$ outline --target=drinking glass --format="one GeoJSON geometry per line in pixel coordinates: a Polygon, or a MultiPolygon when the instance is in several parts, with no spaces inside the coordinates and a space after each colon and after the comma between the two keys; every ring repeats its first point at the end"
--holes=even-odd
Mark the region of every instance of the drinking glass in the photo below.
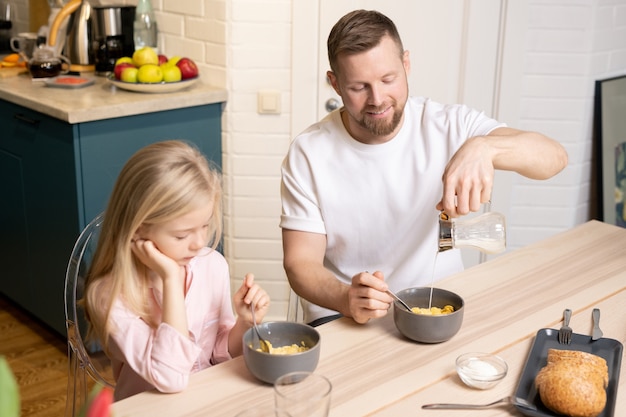
{"type": "Polygon", "coordinates": [[[10,3],[6,1],[0,1],[0,21],[9,22],[11,22],[11,18],[12,14],[11,9],[11,3],[10,3]]]}
{"type": "Polygon", "coordinates": [[[11,52],[10,43],[10,39],[12,35],[12,18],[11,3],[3,1],[0,1],[0,52],[11,52]]]}
{"type": "Polygon", "coordinates": [[[264,407],[256,407],[245,410],[235,415],[235,417],[274,417],[275,413],[274,408],[269,406],[264,407]]]}
{"type": "Polygon", "coordinates": [[[332,386],[329,380],[325,377],[321,375],[308,372],[291,372],[280,377],[274,382],[274,387],[277,413],[282,413],[291,417],[327,417],[329,412],[332,386]]]}

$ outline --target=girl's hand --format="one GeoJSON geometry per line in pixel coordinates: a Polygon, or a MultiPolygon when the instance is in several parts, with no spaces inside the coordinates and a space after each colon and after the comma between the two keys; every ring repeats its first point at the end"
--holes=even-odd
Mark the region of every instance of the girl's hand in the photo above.
{"type": "Polygon", "coordinates": [[[235,309],[239,320],[243,320],[249,328],[253,326],[252,313],[251,315],[250,305],[254,302],[255,310],[255,316],[257,323],[260,323],[268,312],[270,301],[269,295],[258,285],[254,283],[254,275],[250,273],[245,275],[245,277],[241,287],[235,292],[233,299],[235,309]]]}
{"type": "Polygon", "coordinates": [[[131,250],[145,266],[160,276],[163,280],[168,279],[168,277],[179,277],[180,273],[180,267],[177,262],[164,254],[156,247],[152,241],[139,238],[131,241],[131,250]]]}

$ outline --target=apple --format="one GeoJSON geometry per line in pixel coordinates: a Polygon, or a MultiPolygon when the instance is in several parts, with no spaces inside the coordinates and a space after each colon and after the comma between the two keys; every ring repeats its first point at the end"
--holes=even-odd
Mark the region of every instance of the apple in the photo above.
{"type": "Polygon", "coordinates": [[[132,58],[135,66],[140,67],[149,64],[157,65],[159,61],[157,53],[153,49],[149,47],[143,47],[143,48],[136,50],[133,54],[132,58]]]}
{"type": "Polygon", "coordinates": [[[177,82],[182,80],[181,70],[175,65],[170,65],[166,63],[160,66],[163,74],[163,81],[167,83],[168,82],[177,82]]]}
{"type": "Polygon", "coordinates": [[[159,83],[163,81],[163,74],[162,70],[158,65],[152,64],[146,64],[139,67],[137,77],[138,82],[143,83],[159,83]]]}
{"type": "Polygon", "coordinates": [[[180,58],[176,64],[177,67],[181,69],[182,80],[184,80],[197,77],[199,72],[197,66],[194,61],[188,58],[180,58]]]}
{"type": "Polygon", "coordinates": [[[177,63],[181,58],[180,56],[174,56],[170,58],[167,63],[170,65],[176,65],[177,63]]]}
{"type": "Polygon", "coordinates": [[[115,65],[114,70],[114,75],[117,80],[121,80],[121,75],[124,69],[129,68],[135,68],[135,66],[131,63],[126,62],[122,62],[120,63],[115,65]]]}
{"type": "Polygon", "coordinates": [[[122,63],[129,63],[134,65],[134,63],[132,58],[127,56],[123,56],[125,57],[118,58],[115,63],[115,65],[118,65],[122,63]]]}
{"type": "Polygon", "coordinates": [[[121,81],[131,83],[137,83],[138,81],[138,74],[139,70],[136,67],[132,66],[128,66],[123,69],[120,77],[121,81]]]}
{"type": "Polygon", "coordinates": [[[168,60],[167,56],[163,55],[164,54],[159,54],[158,57],[158,65],[162,65],[168,62],[168,60]]]}

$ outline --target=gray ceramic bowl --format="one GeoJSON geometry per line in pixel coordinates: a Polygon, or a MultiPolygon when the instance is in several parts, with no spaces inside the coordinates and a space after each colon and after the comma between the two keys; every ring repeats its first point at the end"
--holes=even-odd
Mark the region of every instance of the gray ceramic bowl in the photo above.
{"type": "Polygon", "coordinates": [[[320,348],[320,334],[311,326],[301,323],[282,321],[284,322],[267,322],[258,325],[261,335],[269,341],[273,347],[288,346],[294,344],[299,345],[303,342],[309,349],[305,351],[286,355],[271,354],[258,351],[259,347],[258,339],[253,328],[245,332],[243,338],[243,353],[245,362],[250,372],[260,380],[272,384],[279,377],[287,373],[298,371],[306,371],[313,372],[316,368],[319,360],[320,348]]]}
{"type": "MultiPolygon", "coordinates": [[[[394,305],[394,321],[397,328],[405,337],[418,342],[427,343],[438,343],[446,341],[453,337],[459,330],[462,324],[464,309],[464,301],[459,295],[443,289],[433,288],[432,306],[443,308],[447,304],[453,305],[455,311],[449,314],[436,316],[417,314],[409,312],[396,301],[394,305]]],[[[411,307],[429,307],[430,287],[408,288],[397,293],[398,297],[404,301],[411,307]]]]}

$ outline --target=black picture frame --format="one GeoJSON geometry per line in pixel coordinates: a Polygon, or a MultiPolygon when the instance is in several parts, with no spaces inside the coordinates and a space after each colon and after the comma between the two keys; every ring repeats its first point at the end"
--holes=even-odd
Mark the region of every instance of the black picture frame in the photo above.
{"type": "Polygon", "coordinates": [[[601,221],[622,227],[626,227],[626,75],[596,81],[595,88],[595,102],[594,121],[597,146],[597,179],[599,183],[598,190],[598,213],[601,221]]]}

